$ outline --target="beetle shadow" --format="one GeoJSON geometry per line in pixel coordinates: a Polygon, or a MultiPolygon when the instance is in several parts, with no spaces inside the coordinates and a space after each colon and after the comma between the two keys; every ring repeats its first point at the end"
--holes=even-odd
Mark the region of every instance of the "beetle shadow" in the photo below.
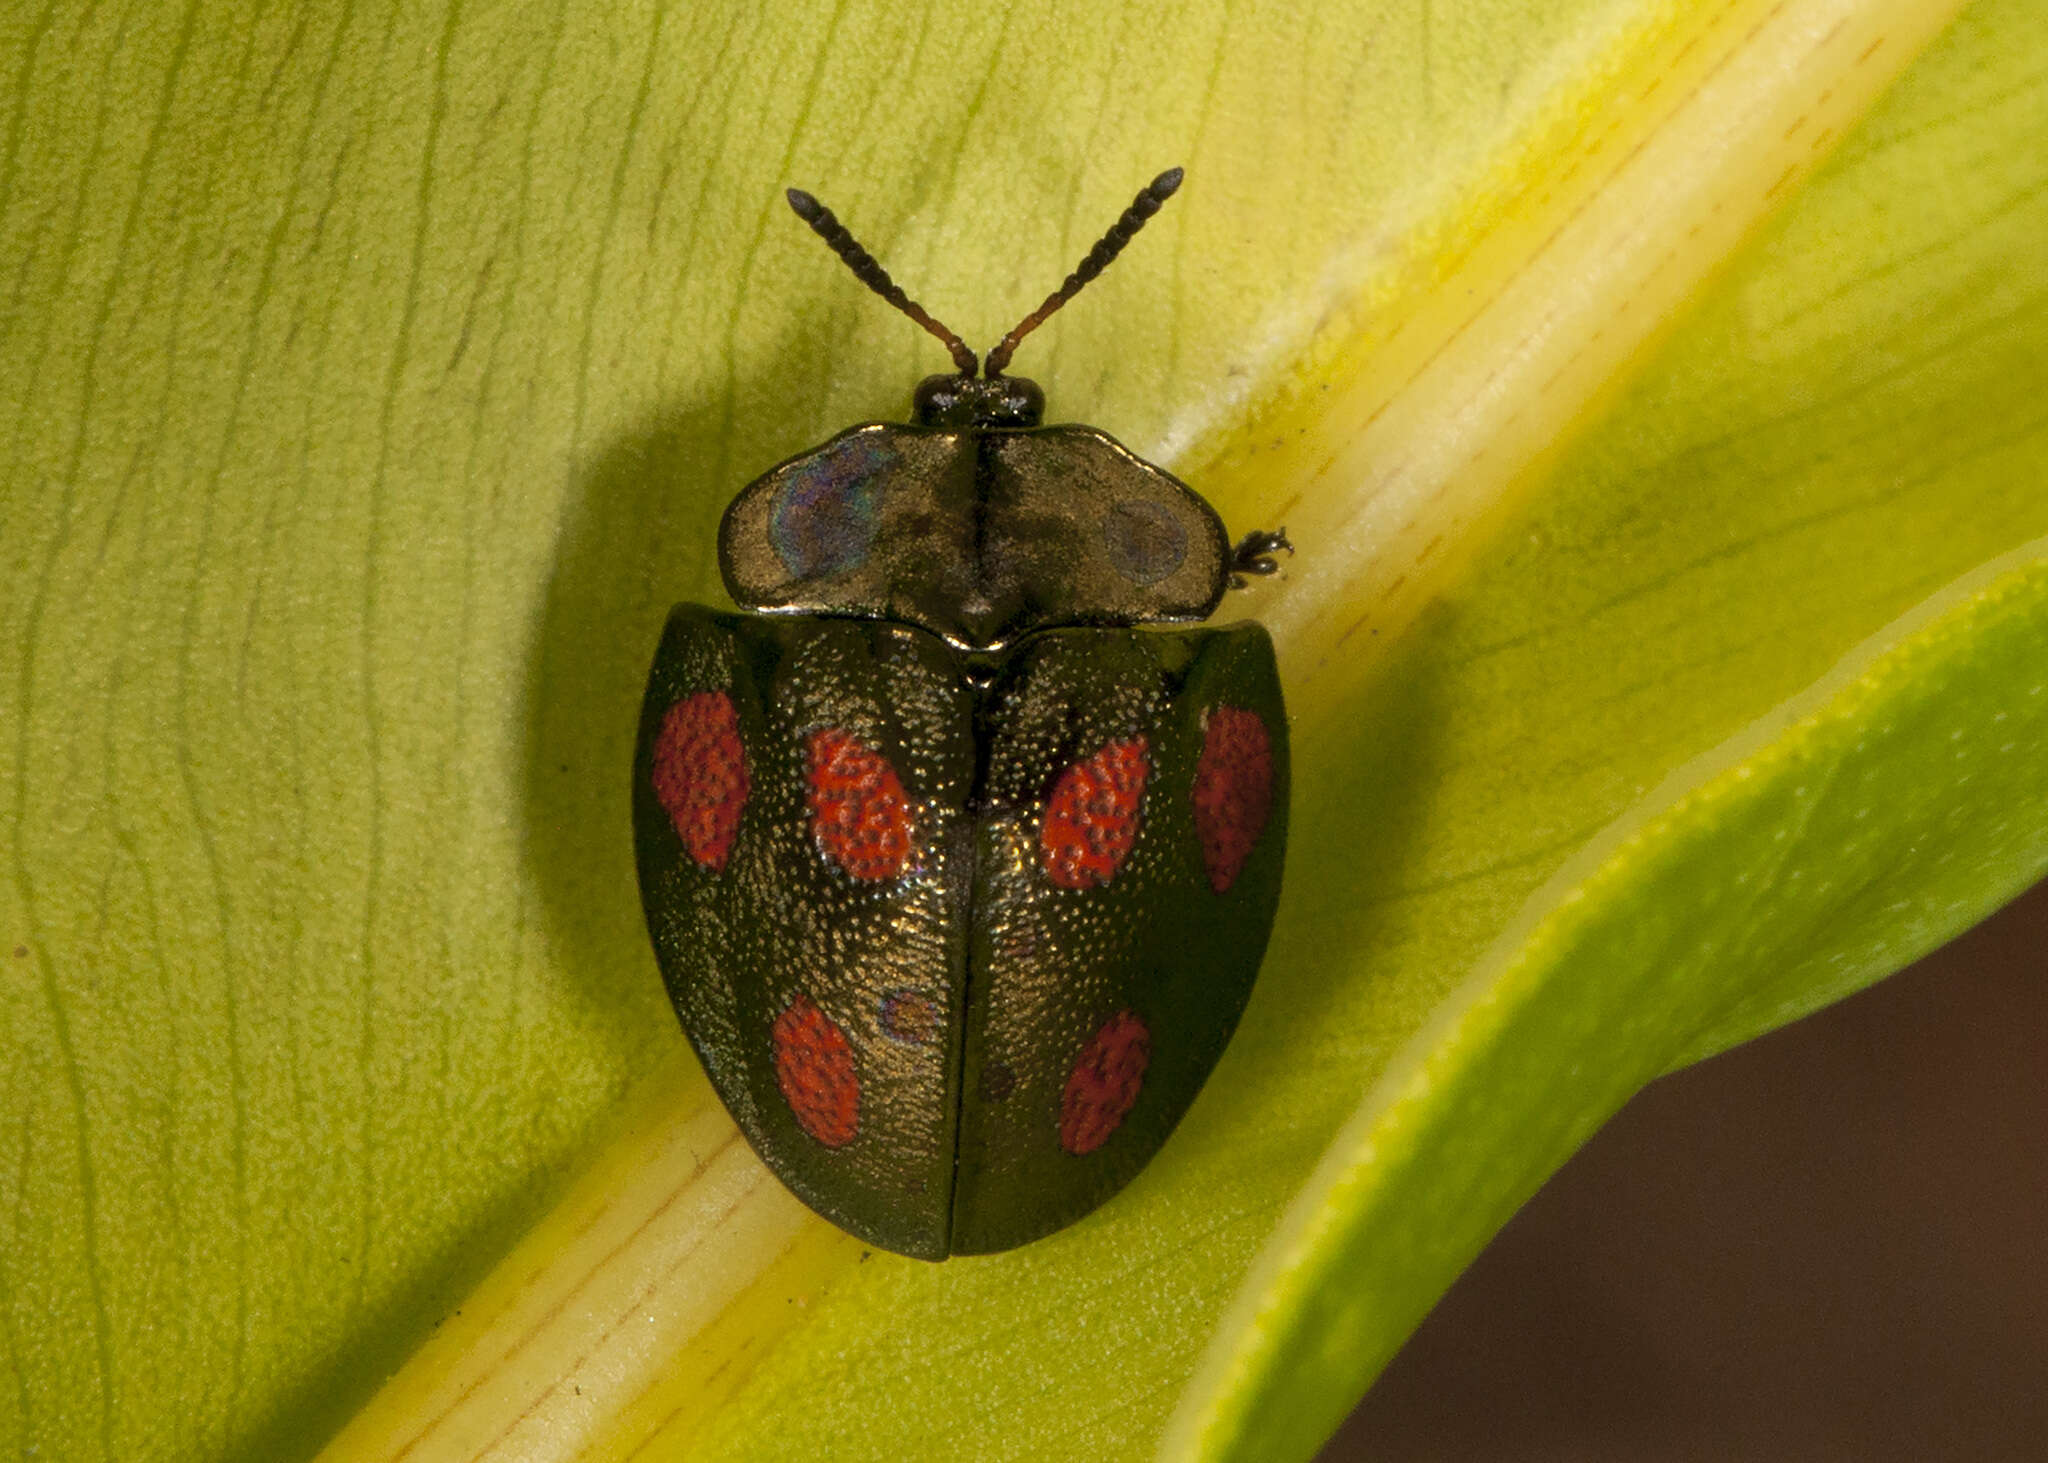
{"type": "MultiPolygon", "coordinates": [[[[635,965],[633,879],[623,793],[638,691],[665,596],[693,590],[698,537],[715,518],[719,476],[703,468],[724,413],[699,409],[679,412],[619,440],[572,480],[566,496],[560,545],[527,666],[521,804],[526,877],[539,892],[547,939],[575,994],[573,1020],[586,1031],[595,1026],[624,1073],[641,1073],[674,1026],[652,971],[635,965]]],[[[451,1243],[422,1258],[399,1287],[374,1308],[353,1318],[345,1336],[306,1358],[302,1381],[286,1390],[225,1449],[225,1457],[294,1461],[314,1456],[426,1337],[422,1327],[458,1311],[465,1297],[526,1229],[570,1175],[550,1166],[487,1196],[451,1243]]]]}
{"type": "Polygon", "coordinates": [[[324,1338],[295,1361],[297,1380],[280,1386],[275,1399],[211,1455],[241,1463],[300,1463],[319,1456],[345,1426],[448,1318],[460,1317],[467,1296],[531,1226],[537,1209],[559,1193],[568,1174],[551,1168],[534,1173],[481,1204],[457,1238],[429,1259],[383,1302],[353,1314],[339,1339],[324,1338]]]}
{"type": "MultiPolygon", "coordinates": [[[[724,601],[711,546],[724,504],[743,482],[769,464],[731,447],[733,413],[722,397],[680,406],[622,434],[574,472],[564,494],[555,559],[527,654],[519,818],[526,883],[535,893],[559,1013],[583,1049],[604,1053],[627,1088],[684,1046],[641,924],[631,832],[630,764],[649,663],[669,606],[680,598],[724,601]]],[[[288,1391],[226,1453],[239,1459],[292,1460],[313,1456],[426,1337],[422,1327],[453,1311],[558,1195],[619,1115],[613,1107],[592,1116],[589,1132],[564,1144],[563,1157],[486,1198],[454,1240],[422,1261],[385,1303],[353,1322],[348,1337],[307,1364],[305,1383],[288,1391]]],[[[787,411],[764,425],[777,438],[800,438],[813,396],[785,391],[787,411]]],[[[751,405],[769,387],[742,381],[731,399],[751,405]]]]}
{"type": "MultiPolygon", "coordinates": [[[[672,606],[685,601],[729,607],[716,559],[717,529],[728,502],[753,478],[852,423],[818,426],[831,375],[821,343],[845,328],[858,302],[843,308],[787,312],[779,348],[763,351],[759,371],[676,405],[618,436],[575,474],[563,503],[557,553],[529,658],[523,780],[523,853],[552,963],[569,989],[575,1022],[598,1033],[627,1070],[645,1071],[657,1049],[682,1040],[646,935],[633,850],[631,769],[641,707],[657,642],[672,606]]],[[[899,418],[906,405],[903,392],[884,380],[862,390],[863,420],[899,418]]]]}
{"type": "MultiPolygon", "coordinates": [[[[644,931],[633,851],[630,770],[649,666],[669,610],[679,600],[725,605],[714,549],[719,518],[735,491],[773,461],[734,448],[736,408],[718,398],[686,404],[618,438],[580,473],[564,506],[560,544],[529,666],[524,779],[524,852],[550,954],[575,1003],[574,1018],[596,1031],[630,1068],[645,1067],[654,1041],[681,1040],[644,931]]],[[[741,385],[730,400],[747,402],[758,393],[741,385]]]]}

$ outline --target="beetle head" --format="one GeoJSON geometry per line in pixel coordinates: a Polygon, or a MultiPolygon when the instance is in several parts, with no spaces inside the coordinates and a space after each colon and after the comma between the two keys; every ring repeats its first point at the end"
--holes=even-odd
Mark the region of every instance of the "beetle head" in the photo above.
{"type": "Polygon", "coordinates": [[[1036,383],[1026,378],[1003,376],[981,379],[951,372],[924,377],[913,396],[913,421],[918,426],[955,429],[970,428],[1029,428],[1041,425],[1045,395],[1036,383]]]}

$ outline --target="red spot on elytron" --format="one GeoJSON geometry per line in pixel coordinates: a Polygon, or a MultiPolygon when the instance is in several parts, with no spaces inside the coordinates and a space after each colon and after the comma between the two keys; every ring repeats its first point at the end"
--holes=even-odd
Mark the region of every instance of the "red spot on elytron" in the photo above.
{"type": "Polygon", "coordinates": [[[1215,892],[1225,892],[1235,883],[1269,819],[1272,800],[1272,757],[1268,731],[1256,712],[1221,704],[1209,711],[1192,789],[1193,813],[1209,879],[1215,892]]]}
{"type": "Polygon", "coordinates": [[[1139,826],[1139,810],[1150,769],[1147,738],[1110,742],[1088,759],[1069,766],[1058,776],[1049,799],[1041,832],[1042,859],[1049,878],[1063,888],[1078,889],[1109,883],[1134,845],[1139,826]]]}
{"type": "Polygon", "coordinates": [[[716,873],[724,869],[749,790],[745,753],[739,736],[736,709],[725,691],[703,691],[689,696],[669,707],[658,734],[653,756],[652,784],[658,799],[669,815],[677,833],[696,862],[716,873]]]}
{"type": "Polygon", "coordinates": [[[813,831],[825,853],[852,877],[865,880],[891,879],[901,872],[911,852],[910,810],[902,783],[886,758],[843,730],[830,728],[811,733],[808,739],[808,801],[813,814],[813,831]]]}
{"type": "Polygon", "coordinates": [[[844,1032],[806,995],[799,992],[776,1020],[772,1027],[778,1085],[803,1131],[825,1146],[836,1148],[849,1143],[857,1134],[860,1092],[851,1049],[844,1032]]]}
{"type": "Polygon", "coordinates": [[[1080,1156],[1100,1148],[1118,1127],[1137,1100],[1149,1059],[1149,1034],[1143,1021],[1135,1013],[1124,1009],[1105,1023],[1074,1063],[1064,1089],[1061,1106],[1060,1143],[1067,1152],[1080,1156]]]}

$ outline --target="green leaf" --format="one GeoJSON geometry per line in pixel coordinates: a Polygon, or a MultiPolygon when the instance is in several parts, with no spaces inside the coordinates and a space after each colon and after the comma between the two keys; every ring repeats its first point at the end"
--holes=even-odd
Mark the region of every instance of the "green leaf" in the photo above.
{"type": "Polygon", "coordinates": [[[1814,688],[1673,774],[1640,811],[1603,831],[1544,886],[1379,1080],[1268,1247],[1183,1418],[1182,1447],[1215,1456],[1307,1456],[1342,1416],[1342,1400],[1383,1361],[1479,1246],[1636,1089],[1686,1055],[1789,1018],[1897,968],[2048,870],[2048,790],[2036,761],[2014,753],[2048,747],[2048,538],[2017,549],[1887,627],[1814,688]]]}
{"type": "Polygon", "coordinates": [[[1877,979],[2019,890],[2048,864],[2048,698],[2037,694],[2047,617],[2048,103],[2040,7],[1984,0],[1916,58],[1949,6],[1827,0],[1696,8],[1619,0],[1447,11],[1092,7],[1048,22],[990,7],[785,4],[608,14],[563,7],[51,7],[0,24],[0,434],[0,687],[0,1074],[12,1123],[0,1132],[0,1447],[60,1459],[305,1457],[353,1417],[333,1456],[472,1456],[493,1439],[530,1457],[705,1456],[1305,1456],[1512,1207],[1643,1080],[1877,979]],[[1238,528],[1284,517],[1302,553],[1241,606],[1277,627],[1296,720],[1297,828],[1275,947],[1237,1040],[1179,1133],[1130,1191],[1073,1230],[1013,1254],[934,1267],[859,1253],[765,1179],[688,1069],[637,924],[623,774],[646,659],[668,602],[717,594],[710,536],[724,502],[753,473],[858,418],[898,415],[933,346],[866,296],[781,208],[782,186],[813,187],[937,315],[984,344],[1045,292],[1146,177],[1185,163],[1184,194],[1019,360],[1053,402],[1194,477],[1238,528]],[[534,1317],[643,1317],[600,1356],[534,1317]]]}

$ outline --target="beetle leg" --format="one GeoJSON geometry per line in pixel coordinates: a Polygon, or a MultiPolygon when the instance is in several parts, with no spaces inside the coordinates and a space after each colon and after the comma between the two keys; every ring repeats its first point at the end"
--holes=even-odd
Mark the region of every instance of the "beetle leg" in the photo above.
{"type": "Polygon", "coordinates": [[[1241,590],[1248,586],[1248,575],[1269,576],[1277,572],[1278,565],[1273,555],[1283,549],[1291,556],[1295,551],[1283,527],[1273,531],[1254,531],[1247,533],[1235,547],[1229,566],[1229,588],[1241,590]]]}

